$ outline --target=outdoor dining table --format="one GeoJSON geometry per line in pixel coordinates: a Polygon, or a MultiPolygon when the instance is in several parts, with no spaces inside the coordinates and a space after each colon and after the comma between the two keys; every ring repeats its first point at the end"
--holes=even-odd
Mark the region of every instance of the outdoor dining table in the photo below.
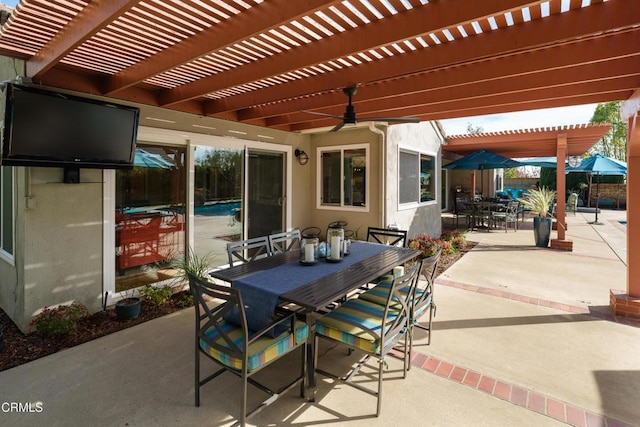
{"type": "Polygon", "coordinates": [[[250,328],[256,330],[266,325],[273,316],[277,307],[293,304],[299,308],[309,328],[307,360],[307,399],[311,401],[315,399],[316,384],[315,375],[315,321],[329,305],[369,282],[418,256],[421,252],[411,249],[359,241],[354,241],[351,246],[350,254],[337,263],[329,262],[322,258],[316,264],[306,265],[300,263],[300,253],[296,251],[280,253],[251,262],[211,272],[212,277],[224,281],[241,290],[244,305],[247,309],[247,321],[250,328]]]}

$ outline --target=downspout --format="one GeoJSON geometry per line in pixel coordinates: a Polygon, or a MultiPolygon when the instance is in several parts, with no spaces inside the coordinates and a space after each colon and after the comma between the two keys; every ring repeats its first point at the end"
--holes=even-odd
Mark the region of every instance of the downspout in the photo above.
{"type": "Polygon", "coordinates": [[[383,131],[375,126],[374,122],[369,122],[368,127],[371,132],[379,135],[381,139],[381,161],[380,186],[381,190],[380,195],[380,218],[381,216],[380,223],[381,227],[386,227],[386,171],[387,170],[386,163],[386,140],[384,131],[383,131]]]}

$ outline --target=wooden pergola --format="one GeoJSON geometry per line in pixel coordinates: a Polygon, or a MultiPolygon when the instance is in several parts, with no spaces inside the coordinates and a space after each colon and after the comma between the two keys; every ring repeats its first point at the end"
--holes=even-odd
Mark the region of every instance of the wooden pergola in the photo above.
{"type": "MultiPolygon", "coordinates": [[[[341,89],[352,85],[360,88],[353,102],[358,117],[416,116],[423,121],[623,100],[627,101],[624,115],[629,120],[628,231],[628,294],[640,299],[640,224],[636,218],[640,210],[640,198],[634,195],[640,187],[640,130],[636,127],[640,82],[640,6],[637,0],[482,0],[193,0],[22,0],[0,30],[0,54],[26,61],[26,77],[38,84],[161,108],[157,120],[177,111],[292,132],[335,126],[339,120],[309,112],[342,116],[347,101],[341,89]]],[[[557,137],[555,154],[562,159],[571,146],[564,137],[557,137]]]]}

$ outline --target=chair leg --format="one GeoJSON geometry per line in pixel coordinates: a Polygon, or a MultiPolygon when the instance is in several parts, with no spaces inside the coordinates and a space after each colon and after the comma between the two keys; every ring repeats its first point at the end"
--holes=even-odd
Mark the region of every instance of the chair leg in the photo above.
{"type": "Polygon", "coordinates": [[[241,407],[240,425],[244,427],[246,425],[247,403],[247,392],[248,384],[247,373],[245,372],[242,376],[242,384],[241,403],[241,407]]]}
{"type": "Polygon", "coordinates": [[[381,409],[382,387],[383,376],[384,364],[382,360],[379,360],[379,366],[378,385],[377,402],[377,406],[376,417],[380,416],[381,409]]]}
{"type": "Polygon", "coordinates": [[[427,345],[430,345],[431,341],[432,330],[432,321],[434,316],[435,318],[435,312],[436,308],[434,303],[432,302],[429,309],[429,313],[428,330],[429,330],[428,334],[427,345]]]}
{"type": "Polygon", "coordinates": [[[301,367],[301,375],[302,379],[300,387],[300,397],[305,397],[305,392],[307,369],[306,359],[307,355],[307,344],[306,342],[300,347],[302,348],[301,367]]]}
{"type": "Polygon", "coordinates": [[[194,374],[195,378],[195,406],[198,407],[200,406],[200,353],[198,348],[196,344],[195,353],[195,366],[194,370],[195,370],[194,374]]]}

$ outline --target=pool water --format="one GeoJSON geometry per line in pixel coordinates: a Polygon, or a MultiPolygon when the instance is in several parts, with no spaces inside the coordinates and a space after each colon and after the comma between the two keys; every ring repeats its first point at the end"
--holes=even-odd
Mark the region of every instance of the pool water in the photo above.
{"type": "Polygon", "coordinates": [[[237,210],[241,208],[241,201],[225,201],[223,202],[216,202],[209,204],[201,206],[196,206],[194,209],[194,215],[213,216],[229,216],[234,214],[237,210]]]}

